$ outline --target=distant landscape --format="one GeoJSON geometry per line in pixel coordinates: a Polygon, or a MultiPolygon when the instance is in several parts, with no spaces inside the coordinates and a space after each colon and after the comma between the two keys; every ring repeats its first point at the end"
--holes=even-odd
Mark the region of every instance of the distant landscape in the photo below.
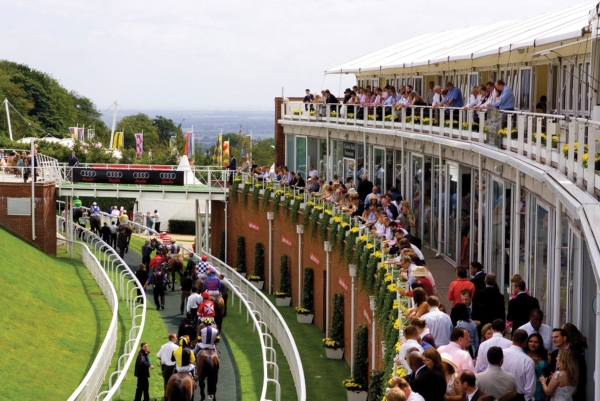
{"type": "MultiPolygon", "coordinates": [[[[253,139],[274,138],[274,111],[226,111],[218,110],[210,111],[188,110],[153,110],[117,109],[117,122],[126,116],[143,113],[152,119],[158,116],[162,116],[172,120],[178,126],[181,122],[183,133],[191,131],[193,124],[195,142],[203,148],[214,146],[218,133],[237,133],[241,132],[248,136],[252,131],[253,139]]],[[[110,128],[112,124],[113,111],[108,111],[101,116],[102,121],[110,128]]]]}

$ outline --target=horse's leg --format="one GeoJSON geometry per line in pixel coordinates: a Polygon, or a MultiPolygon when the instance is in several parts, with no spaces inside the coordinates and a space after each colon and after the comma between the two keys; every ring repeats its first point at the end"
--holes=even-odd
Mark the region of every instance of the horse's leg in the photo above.
{"type": "Polygon", "coordinates": [[[214,397],[216,394],[218,379],[218,373],[219,367],[218,363],[214,363],[213,369],[208,377],[208,387],[207,391],[209,396],[211,395],[214,397]]]}
{"type": "Polygon", "coordinates": [[[204,379],[201,375],[198,375],[198,379],[200,390],[201,401],[204,401],[205,399],[205,394],[204,390],[205,386],[204,379]]]}

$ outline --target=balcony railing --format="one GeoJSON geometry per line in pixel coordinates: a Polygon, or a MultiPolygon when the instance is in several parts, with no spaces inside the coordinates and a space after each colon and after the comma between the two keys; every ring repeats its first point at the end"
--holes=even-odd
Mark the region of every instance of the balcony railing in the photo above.
{"type": "Polygon", "coordinates": [[[478,111],[447,107],[437,109],[427,106],[402,107],[398,109],[394,106],[374,106],[366,107],[329,104],[324,105],[308,104],[301,102],[284,102],[282,106],[282,120],[286,122],[325,124],[330,127],[351,130],[382,129],[376,133],[397,135],[396,131],[405,131],[423,135],[422,139],[433,141],[441,137],[459,140],[474,144],[482,144],[496,146],[499,150],[524,157],[540,166],[551,167],[564,175],[581,189],[593,195],[597,195],[594,191],[600,191],[600,143],[600,122],[581,118],[572,118],[561,115],[532,113],[524,111],[478,111]]]}

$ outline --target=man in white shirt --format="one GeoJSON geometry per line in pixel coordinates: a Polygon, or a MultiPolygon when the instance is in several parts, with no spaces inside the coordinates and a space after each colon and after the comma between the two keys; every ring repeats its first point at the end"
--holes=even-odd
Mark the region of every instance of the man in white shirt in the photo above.
{"type": "Polygon", "coordinates": [[[502,366],[502,370],[513,374],[516,380],[517,390],[518,394],[523,395],[525,400],[533,400],[535,395],[536,383],[535,368],[535,364],[529,356],[522,351],[527,342],[528,336],[524,330],[516,330],[513,334],[513,339],[512,346],[503,350],[504,356],[504,362],[502,366]]]}
{"type": "Polygon", "coordinates": [[[429,84],[429,88],[425,96],[425,101],[426,101],[428,105],[432,105],[435,93],[434,89],[435,85],[433,81],[430,81],[429,84]]]}
{"type": "Polygon", "coordinates": [[[532,334],[537,333],[542,337],[545,349],[551,352],[554,348],[551,338],[552,338],[552,330],[549,326],[542,323],[544,316],[543,311],[538,309],[534,309],[530,314],[530,321],[518,328],[527,332],[528,336],[532,334]]]}
{"type": "Polygon", "coordinates": [[[310,168],[308,175],[310,177],[318,177],[318,173],[316,169],[315,169],[313,165],[311,165],[310,168]]]}
{"type": "Polygon", "coordinates": [[[434,94],[433,96],[431,105],[434,106],[439,105],[442,101],[443,99],[442,94],[442,90],[440,86],[438,85],[437,84],[434,88],[434,94]]]}
{"type": "Polygon", "coordinates": [[[412,373],[412,371],[406,359],[406,350],[413,348],[417,348],[422,354],[423,349],[417,340],[418,340],[419,336],[418,331],[416,326],[410,325],[404,329],[404,335],[406,339],[406,342],[402,344],[398,353],[395,359],[396,364],[398,365],[402,364],[406,370],[408,375],[412,373]]]}
{"type": "Polygon", "coordinates": [[[484,372],[487,369],[489,364],[487,358],[488,351],[491,347],[495,346],[506,349],[513,345],[510,340],[504,338],[504,332],[506,328],[504,320],[497,319],[492,322],[493,337],[485,341],[480,344],[476,364],[476,373],[484,372]]]}
{"type": "Polygon", "coordinates": [[[157,355],[157,356],[161,363],[162,370],[162,374],[164,381],[164,392],[166,395],[166,389],[169,378],[171,377],[176,364],[171,359],[174,350],[178,348],[177,344],[177,336],[174,332],[169,335],[169,341],[161,347],[157,355]]]}
{"type": "Polygon", "coordinates": [[[152,217],[154,221],[154,230],[160,233],[160,224],[161,222],[159,212],[158,214],[157,210],[154,210],[154,215],[153,213],[152,217]]]}
{"type": "Polygon", "coordinates": [[[197,319],[197,310],[199,306],[203,301],[202,295],[201,294],[196,291],[198,291],[196,287],[192,287],[192,289],[193,293],[188,297],[188,302],[186,308],[186,310],[187,314],[191,314],[193,320],[196,321],[197,319]]]}
{"type": "MultiPolygon", "coordinates": [[[[475,369],[473,365],[473,361],[468,351],[464,351],[470,346],[470,336],[468,330],[458,327],[452,330],[450,337],[450,343],[447,345],[438,347],[438,351],[440,354],[447,353],[452,357],[452,360],[457,367],[456,371],[458,372],[466,370],[475,373],[475,369]]],[[[436,343],[437,345],[437,338],[436,343]]]]}
{"type": "Polygon", "coordinates": [[[516,382],[515,377],[510,373],[503,371],[501,367],[502,367],[504,360],[503,351],[501,347],[494,346],[489,349],[487,353],[487,357],[489,364],[488,369],[484,372],[476,374],[477,385],[486,395],[490,395],[497,399],[507,392],[512,391],[517,391],[516,382]]]}
{"type": "Polygon", "coordinates": [[[430,308],[428,313],[424,314],[421,318],[427,322],[427,326],[434,338],[435,342],[438,346],[447,345],[450,343],[450,334],[453,328],[452,322],[449,315],[440,311],[439,308],[440,303],[436,296],[431,296],[426,300],[430,308]]]}

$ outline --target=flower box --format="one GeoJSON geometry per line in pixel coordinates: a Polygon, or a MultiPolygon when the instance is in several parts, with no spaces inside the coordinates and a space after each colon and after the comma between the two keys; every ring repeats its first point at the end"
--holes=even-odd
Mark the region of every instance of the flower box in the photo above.
{"type": "Polygon", "coordinates": [[[260,280],[262,281],[250,281],[251,284],[255,286],[258,290],[262,290],[264,285],[264,280],[260,280]]]}
{"type": "Polygon", "coordinates": [[[313,318],[314,318],[314,314],[302,314],[298,313],[297,315],[297,319],[298,323],[305,324],[312,324],[313,318]]]}
{"type": "Polygon", "coordinates": [[[276,305],[279,306],[290,306],[291,302],[291,297],[287,297],[279,298],[280,297],[276,298],[276,305]]]}
{"type": "Polygon", "coordinates": [[[367,399],[367,395],[368,395],[367,391],[352,391],[348,390],[347,393],[347,400],[350,401],[366,401],[367,399]]]}
{"type": "Polygon", "coordinates": [[[285,201],[285,196],[281,196],[280,199],[282,202],[285,201]]]}
{"type": "Polygon", "coordinates": [[[319,219],[322,219],[323,217],[323,213],[319,213],[319,219]]]}
{"type": "Polygon", "coordinates": [[[259,191],[259,195],[264,195],[264,191],[266,191],[264,189],[260,189],[259,191]]]}
{"type": "Polygon", "coordinates": [[[305,209],[306,203],[301,203],[300,205],[300,209],[305,209]]]}
{"type": "Polygon", "coordinates": [[[344,348],[336,348],[338,349],[330,348],[326,348],[326,352],[327,358],[332,359],[342,359],[344,351],[344,348]]]}

